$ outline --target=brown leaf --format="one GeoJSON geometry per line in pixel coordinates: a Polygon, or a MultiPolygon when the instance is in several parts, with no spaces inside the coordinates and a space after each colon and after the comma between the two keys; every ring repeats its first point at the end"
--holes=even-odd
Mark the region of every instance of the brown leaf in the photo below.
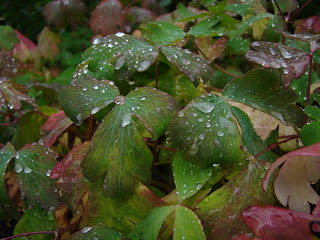
{"type": "Polygon", "coordinates": [[[213,44],[212,41],[212,37],[196,37],[195,40],[195,42],[197,46],[205,56],[208,60],[212,61],[220,57],[224,51],[226,47],[226,43],[228,39],[227,37],[221,37],[217,39],[213,44]]]}

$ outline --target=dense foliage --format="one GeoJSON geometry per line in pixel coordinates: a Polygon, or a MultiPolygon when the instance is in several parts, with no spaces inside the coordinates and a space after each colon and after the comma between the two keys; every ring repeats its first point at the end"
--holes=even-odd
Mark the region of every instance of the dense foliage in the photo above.
{"type": "Polygon", "coordinates": [[[0,237],[26,239],[142,239],[146,240],[167,239],[320,239],[319,223],[320,219],[319,190],[320,166],[320,45],[320,15],[304,16],[310,6],[320,10],[310,1],[199,0],[181,3],[163,0],[124,1],[114,0],[93,1],[71,0],[38,1],[33,8],[17,5],[17,13],[10,8],[16,1],[1,4],[5,24],[0,27],[0,173],[0,237]],[[37,27],[32,28],[21,19],[22,9],[30,11],[37,27]],[[39,23],[40,12],[46,21],[39,23]]]}

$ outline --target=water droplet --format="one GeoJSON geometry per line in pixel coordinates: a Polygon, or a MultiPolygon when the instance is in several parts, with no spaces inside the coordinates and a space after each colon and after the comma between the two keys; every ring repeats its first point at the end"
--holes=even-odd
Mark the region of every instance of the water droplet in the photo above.
{"type": "Polygon", "coordinates": [[[29,173],[33,171],[29,168],[27,167],[25,168],[24,169],[24,173],[29,173]]]}
{"type": "Polygon", "coordinates": [[[188,152],[189,154],[194,155],[198,152],[199,148],[199,145],[197,145],[197,140],[196,138],[188,152]]]}
{"type": "Polygon", "coordinates": [[[132,120],[131,115],[132,114],[125,114],[122,121],[121,126],[124,127],[131,123],[132,120]]]}
{"type": "Polygon", "coordinates": [[[92,115],[98,112],[100,109],[99,107],[96,107],[91,110],[91,115],[92,115]]]}
{"type": "Polygon", "coordinates": [[[196,190],[198,190],[198,191],[202,188],[202,184],[200,183],[199,182],[196,186],[196,190]]]}
{"type": "Polygon", "coordinates": [[[23,168],[20,164],[16,164],[15,166],[15,170],[17,174],[18,173],[22,171],[23,169],[23,168]]]}
{"type": "Polygon", "coordinates": [[[204,120],[203,118],[200,118],[196,121],[201,122],[205,121],[204,120]]]}
{"type": "Polygon", "coordinates": [[[203,139],[202,140],[205,138],[204,134],[200,134],[199,137],[199,139],[203,139]]]}
{"type": "Polygon", "coordinates": [[[110,48],[114,47],[113,46],[113,44],[109,43],[108,46],[110,48]]]}
{"type": "Polygon", "coordinates": [[[207,128],[211,127],[211,124],[207,122],[206,125],[207,128]]]}
{"type": "Polygon", "coordinates": [[[46,176],[50,177],[51,171],[50,169],[46,171],[46,176]]]}
{"type": "Polygon", "coordinates": [[[143,61],[137,69],[137,71],[141,72],[147,70],[148,68],[151,64],[151,62],[149,61],[143,61]]]}
{"type": "Polygon", "coordinates": [[[93,228],[91,226],[86,226],[88,227],[84,227],[81,231],[82,233],[86,233],[88,232],[93,228]]]}
{"type": "Polygon", "coordinates": [[[99,44],[102,42],[101,39],[97,38],[95,38],[93,42],[93,44],[96,44],[94,45],[99,44]]]}
{"type": "Polygon", "coordinates": [[[272,55],[275,55],[276,53],[273,48],[270,48],[269,50],[272,55]]]}
{"type": "Polygon", "coordinates": [[[292,57],[292,54],[286,49],[282,47],[279,47],[280,51],[282,56],[287,59],[292,57]]]}
{"type": "Polygon", "coordinates": [[[220,131],[218,131],[217,134],[217,136],[224,136],[224,133],[220,131]]]}
{"type": "Polygon", "coordinates": [[[118,32],[114,35],[118,37],[123,37],[125,34],[122,32],[118,32]]]}
{"type": "Polygon", "coordinates": [[[147,98],[143,97],[142,96],[141,100],[145,100],[147,98]]]}
{"type": "Polygon", "coordinates": [[[204,102],[200,103],[194,103],[192,104],[194,108],[195,107],[198,110],[204,113],[208,113],[212,112],[213,108],[214,110],[214,105],[211,103],[207,102],[204,102]]]}
{"type": "Polygon", "coordinates": [[[184,117],[184,112],[180,111],[181,112],[178,112],[177,116],[180,117],[184,117]]]}

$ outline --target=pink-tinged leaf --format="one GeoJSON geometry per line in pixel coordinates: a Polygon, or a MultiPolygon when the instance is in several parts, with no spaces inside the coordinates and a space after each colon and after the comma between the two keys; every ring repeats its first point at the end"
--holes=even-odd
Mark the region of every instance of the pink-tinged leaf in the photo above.
{"type": "Polygon", "coordinates": [[[24,87],[21,85],[5,78],[1,78],[3,79],[0,79],[0,108],[7,104],[10,110],[11,109],[18,110],[22,107],[20,101],[24,101],[33,106],[34,107],[36,107],[36,104],[34,100],[28,96],[26,91],[24,87]]]}
{"type": "Polygon", "coordinates": [[[296,29],[295,28],[295,33],[306,32],[310,32],[310,31],[316,34],[319,34],[320,32],[320,16],[312,16],[306,19],[303,19],[297,21],[297,22],[299,21],[299,23],[296,29]]]}
{"type": "Polygon", "coordinates": [[[46,122],[41,128],[41,133],[45,132],[50,131],[50,132],[39,140],[39,142],[44,144],[45,145],[50,147],[56,140],[60,135],[62,133],[73,123],[65,114],[64,111],[59,111],[59,112],[52,115],[50,117],[46,122]]]}
{"type": "Polygon", "coordinates": [[[43,11],[43,14],[49,26],[55,26],[55,27],[60,29],[68,25],[69,24],[73,26],[74,25],[82,21],[84,17],[85,11],[86,13],[86,8],[84,4],[81,0],[56,0],[48,3],[45,7],[43,11]]]}
{"type": "Polygon", "coordinates": [[[76,211],[79,202],[84,194],[88,191],[89,185],[88,180],[83,177],[80,165],[81,162],[85,156],[89,148],[90,142],[85,142],[75,146],[67,155],[64,159],[59,162],[50,172],[50,178],[58,180],[54,183],[59,187],[62,201],[69,207],[73,210],[76,211]]]}
{"type": "Polygon", "coordinates": [[[270,206],[258,207],[260,206],[252,206],[242,211],[242,217],[246,224],[252,229],[255,234],[259,236],[264,240],[277,240],[281,239],[300,240],[306,240],[319,239],[314,235],[319,233],[319,219],[311,215],[281,208],[270,206]]]}
{"type": "Polygon", "coordinates": [[[308,213],[310,212],[309,202],[315,204],[320,200],[319,196],[313,189],[310,184],[316,181],[320,178],[320,142],[310,146],[298,149],[298,150],[288,153],[274,162],[269,169],[263,180],[262,185],[263,189],[266,190],[268,185],[269,180],[274,171],[282,164],[283,165],[274,183],[275,192],[279,200],[284,206],[288,204],[290,209],[308,213]]]}
{"type": "Polygon", "coordinates": [[[95,9],[92,13],[90,19],[90,27],[94,34],[99,34],[103,36],[118,32],[122,32],[123,31],[124,13],[123,15],[122,5],[120,1],[116,0],[103,0],[95,9]]]}
{"type": "Polygon", "coordinates": [[[313,217],[320,219],[320,201],[319,201],[316,206],[313,210],[311,214],[313,217]]]}
{"type": "Polygon", "coordinates": [[[62,41],[59,35],[56,33],[52,31],[47,27],[45,27],[40,34],[38,40],[38,49],[42,57],[49,60],[54,58],[59,52],[59,48],[57,44],[62,42],[60,41],[62,41]]]}
{"type": "Polygon", "coordinates": [[[268,69],[273,69],[284,68],[282,76],[282,80],[284,88],[288,88],[290,85],[293,78],[297,79],[300,78],[305,71],[308,66],[309,62],[309,58],[308,54],[304,52],[291,47],[286,46],[278,43],[274,43],[261,41],[262,42],[253,42],[251,45],[256,51],[251,50],[246,53],[246,57],[248,61],[258,64],[261,64],[263,68],[268,69]]]}
{"type": "Polygon", "coordinates": [[[12,53],[15,58],[20,60],[21,62],[34,61],[36,57],[37,51],[37,46],[29,39],[22,34],[17,30],[14,31],[16,32],[18,39],[19,37],[20,42],[19,44],[15,44],[15,48],[13,49],[12,53]]]}

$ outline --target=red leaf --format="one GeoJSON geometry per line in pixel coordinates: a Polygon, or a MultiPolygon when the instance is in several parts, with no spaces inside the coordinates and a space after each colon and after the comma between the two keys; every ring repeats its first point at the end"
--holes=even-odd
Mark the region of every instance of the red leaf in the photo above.
{"type": "Polygon", "coordinates": [[[21,61],[21,62],[34,61],[36,57],[37,50],[37,46],[29,39],[22,34],[17,30],[14,31],[17,33],[17,37],[19,38],[20,42],[19,44],[15,44],[15,48],[13,50],[13,56],[21,61]]]}
{"type": "Polygon", "coordinates": [[[92,13],[90,19],[90,27],[92,31],[96,34],[100,34],[100,35],[104,36],[121,31],[123,31],[124,14],[123,14],[121,1],[116,0],[104,0],[98,5],[92,13]]]}
{"type": "Polygon", "coordinates": [[[313,16],[306,19],[299,20],[300,23],[297,27],[295,31],[295,33],[306,32],[310,32],[310,31],[316,34],[320,33],[320,16],[313,16]]]}
{"type": "Polygon", "coordinates": [[[242,217],[248,226],[252,229],[255,234],[259,236],[264,240],[277,240],[281,239],[300,240],[317,239],[314,234],[318,232],[319,224],[318,219],[311,215],[294,211],[276,207],[272,206],[266,206],[262,207],[256,206],[252,206],[242,211],[242,217]]]}
{"type": "Polygon", "coordinates": [[[59,112],[52,115],[50,117],[46,122],[41,128],[41,132],[50,131],[52,131],[38,141],[43,144],[47,146],[51,146],[56,140],[60,134],[70,126],[73,122],[65,115],[64,111],[59,111],[59,112]]]}

